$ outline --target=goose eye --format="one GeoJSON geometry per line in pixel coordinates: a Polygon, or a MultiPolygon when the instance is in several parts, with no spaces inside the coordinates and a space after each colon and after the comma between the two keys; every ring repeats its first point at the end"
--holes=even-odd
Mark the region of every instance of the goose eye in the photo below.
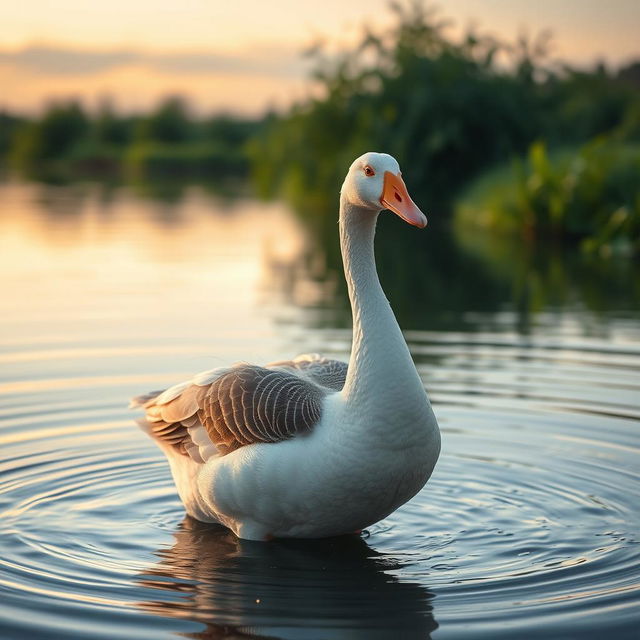
{"type": "Polygon", "coordinates": [[[368,165],[364,167],[364,172],[366,176],[370,177],[375,175],[375,171],[369,166],[368,165]]]}

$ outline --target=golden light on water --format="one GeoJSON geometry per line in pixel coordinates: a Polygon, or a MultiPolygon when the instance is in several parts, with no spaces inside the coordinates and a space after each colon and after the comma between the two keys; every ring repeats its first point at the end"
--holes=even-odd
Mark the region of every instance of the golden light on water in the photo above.
{"type": "MultiPolygon", "coordinates": [[[[0,304],[0,325],[11,326],[12,341],[30,338],[32,325],[50,328],[39,339],[55,341],[57,334],[67,336],[75,330],[78,342],[93,323],[104,327],[108,334],[118,331],[122,319],[134,320],[152,334],[165,328],[203,324],[209,332],[233,332],[240,318],[253,323],[257,335],[268,327],[268,320],[259,311],[261,287],[269,283],[264,261],[270,256],[283,261],[294,259],[304,245],[304,234],[282,205],[263,205],[253,201],[226,202],[193,187],[178,204],[140,199],[124,189],[107,195],[99,188],[77,191],[52,187],[11,185],[3,186],[3,200],[15,215],[0,216],[0,271],[8,276],[0,304]],[[48,199],[67,209],[58,215],[48,199]],[[47,318],[42,317],[42,308],[47,308],[47,318]]],[[[203,336],[194,332],[196,343],[203,336]]]]}

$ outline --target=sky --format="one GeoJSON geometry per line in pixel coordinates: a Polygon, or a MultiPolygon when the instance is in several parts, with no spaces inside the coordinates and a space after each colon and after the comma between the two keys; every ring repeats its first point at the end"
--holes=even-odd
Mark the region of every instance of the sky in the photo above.
{"type": "MultiPolygon", "coordinates": [[[[52,99],[76,97],[93,106],[107,96],[122,110],[145,110],[167,95],[182,94],[200,111],[222,110],[257,115],[270,107],[284,107],[309,92],[308,67],[300,52],[319,39],[338,49],[356,42],[364,24],[379,28],[391,22],[388,0],[269,0],[55,0],[22,0],[4,4],[0,10],[0,107],[33,112],[52,99]]],[[[614,67],[640,56],[640,0],[442,0],[436,3],[442,16],[453,20],[453,35],[472,24],[499,37],[511,39],[524,30],[532,35],[549,28],[554,35],[552,55],[582,66],[601,60],[614,67]]]]}

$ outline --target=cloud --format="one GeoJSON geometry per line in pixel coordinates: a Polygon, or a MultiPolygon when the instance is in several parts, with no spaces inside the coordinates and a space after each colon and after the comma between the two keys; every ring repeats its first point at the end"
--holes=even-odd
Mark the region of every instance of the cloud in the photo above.
{"type": "Polygon", "coordinates": [[[204,51],[159,53],[125,49],[99,50],[66,48],[62,46],[38,45],[31,45],[15,51],[0,50],[0,63],[14,65],[44,75],[69,75],[96,74],[127,66],[144,65],[158,72],[191,74],[220,73],[280,76],[304,76],[308,64],[299,52],[291,48],[259,48],[233,54],[224,54],[204,51]]]}
{"type": "Polygon", "coordinates": [[[288,51],[284,46],[253,48],[247,52],[221,54],[208,52],[150,52],[121,47],[105,51],[94,49],[81,50],[52,46],[30,46],[17,51],[0,50],[0,109],[24,113],[38,113],[43,106],[53,101],[78,100],[92,110],[107,99],[122,112],[148,111],[168,96],[180,95],[197,113],[228,112],[257,116],[270,109],[282,109],[309,95],[310,87],[307,70],[308,60],[303,59],[296,50],[288,51]]]}

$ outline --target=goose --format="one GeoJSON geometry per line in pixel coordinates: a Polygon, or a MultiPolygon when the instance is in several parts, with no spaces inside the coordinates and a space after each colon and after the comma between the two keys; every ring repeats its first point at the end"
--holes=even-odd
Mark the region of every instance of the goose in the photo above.
{"type": "Polygon", "coordinates": [[[241,363],[200,373],[187,382],[134,398],[130,406],[144,408],[145,416],[137,422],[166,454],[180,499],[188,515],[198,520],[227,526],[241,539],[268,541],[274,538],[320,538],[360,532],[390,514],[422,489],[431,475],[440,452],[440,432],[431,404],[401,331],[379,281],[374,258],[374,236],[378,214],[386,208],[413,226],[424,228],[428,221],[409,195],[396,160],[388,154],[368,152],[351,164],[340,192],[339,237],[353,320],[353,340],[349,364],[310,353],[263,366],[241,363]]]}

